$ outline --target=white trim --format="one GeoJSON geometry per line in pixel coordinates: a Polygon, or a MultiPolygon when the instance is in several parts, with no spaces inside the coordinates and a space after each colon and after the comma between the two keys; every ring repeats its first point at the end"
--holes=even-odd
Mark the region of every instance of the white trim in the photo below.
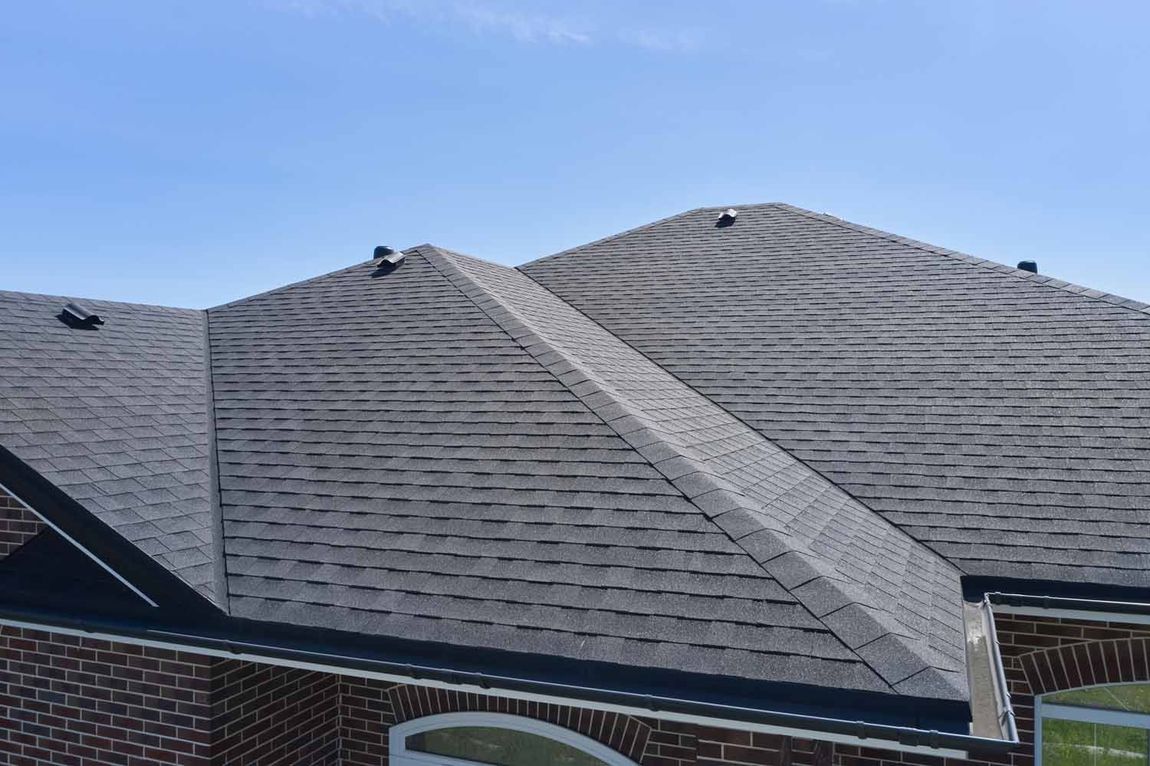
{"type": "Polygon", "coordinates": [[[966,758],[969,751],[948,747],[933,747],[922,745],[908,745],[892,740],[875,737],[860,737],[788,726],[759,723],[605,702],[578,699],[546,694],[494,688],[467,683],[451,683],[428,679],[418,679],[403,675],[345,667],[337,664],[301,661],[267,656],[254,651],[212,649],[172,641],[154,640],[95,631],[72,629],[23,621],[0,618],[0,625],[32,629],[68,635],[87,637],[136,645],[194,653],[209,656],[246,660],[270,665],[333,673],[348,676],[424,687],[463,691],[476,694],[567,706],[681,723],[755,732],[942,757],[966,758]]]}
{"type": "Polygon", "coordinates": [[[394,766],[478,766],[477,762],[408,750],[405,742],[410,735],[432,730],[459,727],[488,727],[512,730],[532,734],[556,741],[582,751],[610,766],[638,766],[633,762],[616,751],[585,735],[556,725],[525,717],[506,714],[483,712],[455,712],[425,716],[410,720],[391,728],[389,734],[389,762],[394,766]]]}
{"type": "Polygon", "coordinates": [[[1150,625],[1150,615],[1097,610],[1070,609],[1054,607],[1021,606],[1001,604],[992,604],[996,611],[1006,614],[1047,617],[1055,617],[1080,620],[1092,622],[1112,622],[1145,625],[1150,625]]]}
{"type": "Polygon", "coordinates": [[[1145,729],[1150,729],[1150,714],[1099,708],[1081,707],[1051,703],[1045,703],[1042,707],[1043,715],[1048,718],[1104,724],[1145,729]]]}
{"type": "Polygon", "coordinates": [[[158,604],[85,547],[69,535],[53,522],[37,511],[15,493],[0,482],[0,491],[14,499],[46,525],[83,553],[117,580],[146,602],[153,607],[158,607],[158,604]]]}

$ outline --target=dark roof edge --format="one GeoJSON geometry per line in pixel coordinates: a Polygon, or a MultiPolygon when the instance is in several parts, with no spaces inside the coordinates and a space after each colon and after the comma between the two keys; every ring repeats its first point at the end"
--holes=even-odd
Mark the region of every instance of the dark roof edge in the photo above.
{"type": "Polygon", "coordinates": [[[701,716],[722,722],[784,727],[863,740],[875,747],[950,749],[1005,753],[1018,743],[969,735],[969,709],[966,702],[904,697],[874,692],[854,692],[807,685],[766,682],[633,667],[487,649],[459,647],[238,620],[221,614],[200,623],[147,623],[132,619],[77,616],[0,606],[0,620],[47,630],[62,629],[126,640],[159,643],[190,652],[203,651],[255,661],[306,663],[330,668],[330,672],[369,672],[419,682],[465,687],[472,692],[547,695],[578,703],[625,706],[650,717],[672,714],[701,716]],[[780,702],[775,710],[761,707],[764,698],[780,702]]]}
{"type": "MultiPolygon", "coordinates": [[[[802,584],[821,578],[833,588],[840,589],[848,602],[838,610],[853,608],[854,619],[874,623],[882,631],[928,665],[909,677],[891,679],[871,663],[830,623],[811,608],[808,601],[778,579],[759,555],[716,520],[715,506],[730,512],[738,510],[754,524],[758,524],[737,493],[722,485],[706,467],[660,436],[657,430],[634,415],[630,407],[611,390],[600,386],[593,371],[589,371],[566,350],[555,343],[512,307],[452,261],[452,256],[467,260],[478,260],[468,256],[447,252],[431,244],[412,249],[422,255],[528,354],[550,373],[608,427],[633,447],[637,435],[645,434],[650,437],[639,441],[658,441],[673,451],[679,460],[691,465],[699,484],[707,487],[692,495],[684,491],[679,484],[680,473],[669,473],[662,461],[653,461],[636,448],[641,457],[756,565],[775,580],[817,623],[821,625],[892,691],[897,691],[899,685],[922,673],[938,673],[939,669],[920,654],[921,648],[901,633],[899,625],[890,625],[891,616],[885,611],[876,616],[872,610],[862,608],[853,596],[826,567],[823,561],[803,550],[787,545],[788,553],[800,556],[813,575],[802,584]],[[591,387],[581,393],[574,390],[541,358],[553,353],[576,370],[591,387]],[[625,409],[627,415],[613,419],[606,418],[601,411],[613,405],[625,409]],[[624,431],[618,425],[628,420],[639,421],[640,427],[624,431]],[[612,404],[596,405],[592,401],[597,394],[607,397],[612,404]],[[701,505],[698,499],[701,494],[711,499],[708,506],[701,505]],[[494,312],[489,304],[499,307],[494,312]]],[[[764,436],[629,345],[524,273],[519,271],[520,277],[527,280],[679,383],[740,423],[759,438],[769,442],[764,436]]],[[[945,566],[958,570],[948,560],[860,502],[862,506],[912,545],[918,546],[945,566]]],[[[849,497],[854,498],[820,473],[811,469],[814,474],[849,497]]],[[[770,441],[770,443],[789,457],[805,467],[810,467],[770,441]]],[[[777,538],[776,531],[760,525],[761,532],[777,538]]],[[[775,553],[774,559],[786,555],[775,553]]]]}
{"type": "Polygon", "coordinates": [[[980,601],[985,595],[1006,593],[1021,598],[1041,600],[1067,600],[1095,604],[1150,604],[1150,588],[1080,582],[1071,582],[980,576],[966,576],[962,579],[964,596],[969,601],[980,601]]]}
{"type": "Polygon", "coordinates": [[[933,245],[841,219],[832,215],[818,213],[784,203],[770,203],[772,207],[828,224],[848,229],[934,254],[948,257],[968,264],[1029,281],[1076,295],[1090,298],[1139,313],[1150,315],[1150,304],[1068,282],[1050,276],[1022,270],[990,260],[933,245]]]}
{"type": "Polygon", "coordinates": [[[194,588],[111,528],[59,488],[44,478],[6,448],[0,445],[0,483],[24,503],[130,587],[136,589],[163,611],[175,610],[194,614],[219,614],[219,609],[194,588]]]}

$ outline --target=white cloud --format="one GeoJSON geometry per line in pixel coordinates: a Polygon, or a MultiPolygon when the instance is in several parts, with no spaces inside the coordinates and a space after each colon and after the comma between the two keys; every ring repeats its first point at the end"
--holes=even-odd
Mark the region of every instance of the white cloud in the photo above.
{"type": "Polygon", "coordinates": [[[608,43],[622,44],[654,51],[683,51],[698,48],[698,38],[689,31],[620,28],[606,34],[586,19],[524,10],[521,4],[492,0],[265,0],[273,9],[310,16],[351,15],[367,16],[383,24],[404,20],[428,26],[453,27],[465,29],[475,34],[507,37],[523,43],[580,46],[608,43]]]}

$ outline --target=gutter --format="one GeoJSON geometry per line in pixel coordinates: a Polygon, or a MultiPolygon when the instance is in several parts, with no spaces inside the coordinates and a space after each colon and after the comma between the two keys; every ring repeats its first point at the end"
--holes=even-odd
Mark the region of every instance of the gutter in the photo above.
{"type": "Polygon", "coordinates": [[[718,704],[670,697],[643,695],[613,690],[409,664],[200,635],[78,619],[32,617],[0,609],[0,625],[111,640],[159,648],[365,678],[580,707],[691,724],[752,731],[944,757],[966,758],[970,751],[1006,753],[1018,744],[1016,732],[1009,740],[963,734],[718,704]]]}
{"type": "Polygon", "coordinates": [[[998,640],[993,607],[988,595],[981,605],[988,641],[999,714],[999,726],[1005,738],[1015,743],[1020,742],[1015,714],[1012,704],[998,640]]]}
{"type": "Polygon", "coordinates": [[[1145,625],[1150,625],[1150,603],[1091,599],[993,592],[986,594],[986,600],[1002,613],[1066,618],[1097,622],[1121,622],[1145,625]]]}

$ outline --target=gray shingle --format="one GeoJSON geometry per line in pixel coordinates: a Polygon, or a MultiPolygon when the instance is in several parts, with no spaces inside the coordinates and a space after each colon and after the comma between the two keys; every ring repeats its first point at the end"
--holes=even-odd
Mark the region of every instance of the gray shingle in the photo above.
{"type": "Polygon", "coordinates": [[[213,526],[208,475],[208,425],[203,312],[101,301],[82,301],[106,320],[97,330],[72,329],[55,317],[71,298],[0,292],[0,369],[5,370],[0,388],[7,403],[0,418],[0,443],[75,499],[113,529],[149,553],[209,599],[216,599],[213,568],[201,564],[212,559],[213,526]],[[176,517],[181,521],[173,526],[165,522],[176,517]]]}
{"type": "Polygon", "coordinates": [[[1150,585],[1150,538],[1138,530],[1150,521],[1150,443],[1143,428],[1150,410],[1150,317],[1145,306],[785,205],[743,206],[733,227],[714,228],[719,208],[697,210],[525,265],[525,272],[655,362],[971,574],[1146,586],[1150,585]]]}
{"type": "MultiPolygon", "coordinates": [[[[718,486],[674,442],[661,468],[632,446],[667,444],[667,432],[693,443],[725,472],[739,470],[739,451],[765,441],[630,351],[569,309],[518,273],[423,247],[410,251],[402,268],[381,276],[368,264],[209,312],[222,504],[233,610],[240,616],[428,639],[468,644],[781,681],[823,679],[845,688],[893,692],[892,687],[676,487],[670,476],[707,492],[718,486]],[[560,343],[539,310],[578,333],[591,331],[609,357],[611,375],[560,343]],[[261,321],[267,315],[294,317],[287,324],[261,321]],[[516,301],[532,302],[532,311],[513,311],[516,301]],[[631,396],[619,397],[619,384],[628,383],[631,396]]],[[[939,696],[962,696],[961,684],[939,696]]],[[[947,596],[958,606],[957,582],[947,596]]]]}
{"type": "MultiPolygon", "coordinates": [[[[1145,307],[785,206],[744,207],[734,227],[714,228],[715,210],[694,211],[513,270],[426,246],[410,250],[405,265],[387,274],[362,265],[207,311],[228,604],[238,617],[702,673],[948,699],[966,695],[958,565],[968,573],[1147,585],[1150,546],[1144,534],[1150,442],[1141,425],[1150,409],[1145,307]]],[[[204,312],[91,302],[110,322],[95,333],[70,330],[52,317],[66,299],[0,293],[0,441],[133,543],[210,597],[220,562],[214,560],[204,312]]]]}

